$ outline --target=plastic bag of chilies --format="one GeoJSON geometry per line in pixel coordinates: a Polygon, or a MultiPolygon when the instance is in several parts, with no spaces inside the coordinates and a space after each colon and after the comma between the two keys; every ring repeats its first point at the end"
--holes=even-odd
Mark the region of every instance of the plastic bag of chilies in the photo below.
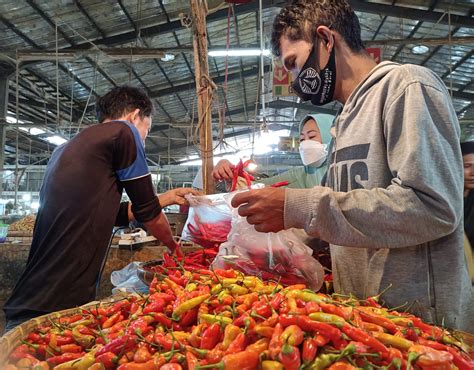
{"type": "MultiPolygon", "coordinates": [[[[227,241],[220,245],[218,254],[211,266],[217,268],[232,268],[261,278],[265,280],[274,280],[286,285],[305,283],[312,289],[316,291],[320,289],[324,280],[324,270],[320,263],[312,257],[312,250],[303,243],[295,230],[283,230],[277,233],[262,233],[255,230],[254,226],[249,224],[245,217],[238,216],[238,209],[232,208],[232,225],[227,241]]],[[[229,205],[232,198],[235,193],[227,194],[226,200],[229,205]]]]}
{"type": "Polygon", "coordinates": [[[221,243],[226,241],[231,227],[231,223],[232,215],[230,207],[224,198],[224,194],[217,194],[201,196],[196,196],[189,194],[185,196],[189,202],[190,206],[187,220],[183,228],[182,235],[182,239],[191,241],[200,245],[206,248],[216,247],[221,243]]]}

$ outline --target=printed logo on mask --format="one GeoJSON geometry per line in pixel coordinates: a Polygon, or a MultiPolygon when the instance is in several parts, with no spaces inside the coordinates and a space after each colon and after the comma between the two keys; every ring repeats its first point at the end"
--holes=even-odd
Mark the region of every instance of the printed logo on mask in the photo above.
{"type": "Polygon", "coordinates": [[[321,85],[321,79],[318,72],[313,68],[308,68],[300,74],[299,82],[301,90],[305,93],[310,94],[316,94],[319,92],[321,85]]]}

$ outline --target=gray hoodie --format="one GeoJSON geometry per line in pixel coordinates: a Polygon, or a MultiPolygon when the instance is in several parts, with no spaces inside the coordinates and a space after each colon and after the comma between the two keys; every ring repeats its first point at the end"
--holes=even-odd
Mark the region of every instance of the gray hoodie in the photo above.
{"type": "Polygon", "coordinates": [[[336,139],[331,156],[327,187],[316,187],[312,189],[287,189],[285,204],[285,228],[296,227],[305,229],[307,233],[330,242],[335,288],[338,293],[352,293],[361,298],[377,294],[389,285],[394,284],[383,297],[387,305],[393,307],[407,304],[411,311],[428,321],[468,331],[474,332],[473,294],[463,251],[463,166],[459,143],[460,128],[449,94],[443,82],[431,71],[423,67],[385,62],[377,66],[354,90],[336,121],[336,139]]]}

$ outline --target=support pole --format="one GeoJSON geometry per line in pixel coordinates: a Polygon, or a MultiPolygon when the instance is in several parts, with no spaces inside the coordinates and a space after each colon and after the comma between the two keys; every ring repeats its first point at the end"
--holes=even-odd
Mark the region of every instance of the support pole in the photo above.
{"type": "Polygon", "coordinates": [[[210,95],[215,87],[209,76],[208,53],[206,33],[206,26],[207,4],[206,0],[190,0],[192,18],[193,20],[193,41],[195,72],[196,87],[198,106],[198,123],[200,135],[200,149],[202,161],[203,191],[207,194],[213,194],[215,190],[214,181],[212,177],[213,164],[212,141],[212,96],[210,95]]]}
{"type": "Polygon", "coordinates": [[[9,81],[12,71],[11,69],[0,66],[0,195],[3,190],[3,176],[5,156],[5,148],[6,134],[7,122],[6,121],[8,105],[9,85],[9,81]]]}

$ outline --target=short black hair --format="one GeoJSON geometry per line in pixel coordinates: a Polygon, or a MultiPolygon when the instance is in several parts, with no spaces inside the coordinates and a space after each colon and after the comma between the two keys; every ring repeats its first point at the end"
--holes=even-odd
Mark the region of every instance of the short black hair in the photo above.
{"type": "Polygon", "coordinates": [[[465,155],[474,153],[474,141],[469,141],[461,143],[461,147],[462,155],[465,155]]]}
{"type": "Polygon", "coordinates": [[[98,99],[96,103],[96,114],[98,122],[101,123],[108,119],[115,120],[137,109],[141,110],[139,114],[141,118],[152,116],[154,109],[153,104],[148,96],[142,89],[130,86],[119,86],[114,88],[106,94],[98,99]]]}
{"type": "Polygon", "coordinates": [[[302,40],[313,43],[316,37],[316,30],[318,26],[323,25],[328,27],[333,30],[338,32],[352,51],[358,53],[365,49],[361,37],[361,29],[359,20],[352,7],[344,0],[294,0],[284,7],[276,17],[274,21],[271,39],[272,49],[273,54],[278,57],[280,56],[280,42],[282,37],[286,35],[291,41],[302,40]]]}

